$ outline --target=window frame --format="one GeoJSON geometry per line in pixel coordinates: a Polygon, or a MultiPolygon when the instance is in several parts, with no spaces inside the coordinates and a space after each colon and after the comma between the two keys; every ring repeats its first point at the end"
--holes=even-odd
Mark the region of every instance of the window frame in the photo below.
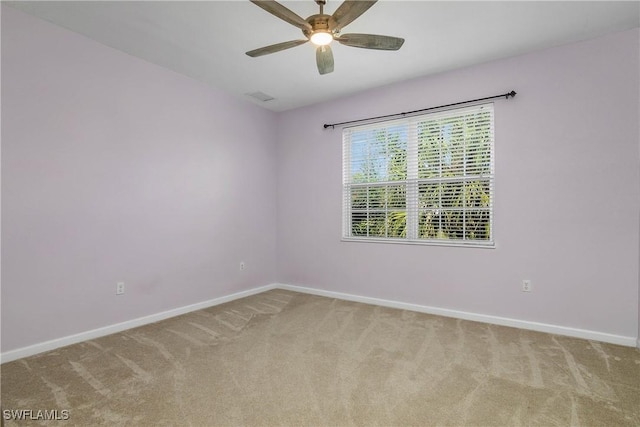
{"type": "MultiPolygon", "coordinates": [[[[342,242],[363,242],[458,247],[495,248],[495,229],[494,225],[495,209],[495,113],[493,101],[459,108],[444,110],[397,119],[344,128],[342,138],[343,165],[342,190],[343,203],[342,210],[342,242]],[[461,116],[474,112],[478,113],[484,110],[489,113],[489,137],[488,148],[489,174],[474,175],[465,173],[455,177],[419,178],[419,156],[418,123],[431,120],[461,116]],[[489,207],[472,209],[466,206],[450,208],[449,212],[457,211],[464,212],[463,219],[469,211],[488,212],[488,220],[489,234],[488,239],[451,238],[447,239],[433,239],[419,238],[420,194],[420,184],[443,182],[454,182],[467,183],[474,182],[488,183],[489,207]],[[389,128],[404,126],[407,134],[406,151],[406,175],[405,180],[350,182],[353,173],[351,159],[354,132],[376,130],[389,132],[389,128]],[[388,188],[395,185],[405,186],[406,237],[393,237],[353,235],[353,214],[352,199],[353,189],[361,187],[368,188],[375,187],[388,188]]],[[[447,211],[440,200],[439,211],[447,211]]],[[[371,208],[366,207],[367,216],[371,213],[371,208]]],[[[464,146],[466,156],[467,139],[465,139],[464,146]]],[[[466,231],[463,224],[463,236],[466,231]]],[[[386,161],[391,161],[387,154],[386,161]]]]}

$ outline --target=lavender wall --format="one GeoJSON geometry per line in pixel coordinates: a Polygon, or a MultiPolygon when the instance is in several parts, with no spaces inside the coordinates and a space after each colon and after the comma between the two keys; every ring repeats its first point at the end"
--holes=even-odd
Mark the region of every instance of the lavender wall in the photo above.
{"type": "Polygon", "coordinates": [[[195,303],[277,281],[335,291],[636,337],[640,324],[639,265],[640,166],[639,161],[639,30],[634,30],[594,40],[378,89],[333,102],[275,115],[205,85],[121,53],[7,7],[2,9],[2,352],[195,303]],[[324,123],[419,108],[513,90],[520,92],[514,100],[496,102],[496,250],[341,242],[341,131],[321,129],[324,123]],[[532,279],[535,291],[526,295],[519,290],[521,278],[532,279]],[[115,282],[126,281],[126,295],[115,296],[115,282]],[[249,268],[241,275],[236,266],[245,260],[249,268]]]}
{"type": "Polygon", "coordinates": [[[276,115],[192,80],[104,46],[3,5],[2,16],[2,352],[11,350],[275,282],[276,178],[276,115]],[[116,281],[126,282],[126,294],[115,296],[116,281]],[[245,260],[248,269],[240,274],[237,263],[245,260]]]}
{"type": "Polygon", "coordinates": [[[332,102],[283,113],[279,117],[278,168],[278,279],[284,283],[488,315],[499,316],[632,337],[638,335],[639,185],[638,141],[639,89],[639,33],[637,29],[582,43],[570,45],[381,88],[332,102]],[[495,102],[496,172],[495,249],[485,249],[341,242],[341,130],[323,130],[321,124],[415,109],[501,93],[514,89],[519,93],[514,100],[495,102]],[[519,285],[524,278],[533,280],[533,293],[522,293],[519,285]]]}

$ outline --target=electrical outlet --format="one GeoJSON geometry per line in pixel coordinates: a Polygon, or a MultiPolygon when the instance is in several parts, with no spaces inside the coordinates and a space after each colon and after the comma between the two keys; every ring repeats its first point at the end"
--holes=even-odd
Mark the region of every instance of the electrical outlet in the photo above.
{"type": "Polygon", "coordinates": [[[116,295],[120,295],[124,294],[125,290],[125,283],[123,282],[117,282],[116,289],[116,295]]]}
{"type": "Polygon", "coordinates": [[[531,280],[525,279],[526,280],[522,280],[522,291],[525,292],[530,292],[532,291],[532,287],[531,280]]]}
{"type": "Polygon", "coordinates": [[[246,269],[246,265],[244,261],[241,261],[239,265],[239,269],[240,271],[244,271],[246,269]]]}

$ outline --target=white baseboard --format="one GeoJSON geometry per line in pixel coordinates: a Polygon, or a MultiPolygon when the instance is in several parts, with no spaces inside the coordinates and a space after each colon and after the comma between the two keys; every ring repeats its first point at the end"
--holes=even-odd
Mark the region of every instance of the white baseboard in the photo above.
{"type": "Polygon", "coordinates": [[[198,310],[218,305],[273,289],[277,286],[275,285],[264,286],[201,302],[154,314],[107,326],[52,340],[13,350],[0,354],[0,363],[4,363],[19,359],[73,344],[97,338],[130,329],[198,310]]]}
{"type": "Polygon", "coordinates": [[[69,345],[97,338],[148,324],[194,311],[214,306],[274,289],[281,289],[327,297],[388,307],[468,320],[548,333],[604,342],[631,347],[640,347],[640,337],[628,337],[593,331],[514,319],[440,308],[349,294],[305,287],[282,284],[271,284],[206,301],[119,323],[13,350],[0,354],[0,364],[52,350],[69,345]]]}
{"type": "Polygon", "coordinates": [[[627,346],[640,348],[640,338],[623,336],[587,330],[542,323],[461,311],[381,299],[348,294],[305,287],[282,284],[277,284],[273,287],[282,289],[339,299],[419,312],[492,324],[573,337],[627,346]]]}

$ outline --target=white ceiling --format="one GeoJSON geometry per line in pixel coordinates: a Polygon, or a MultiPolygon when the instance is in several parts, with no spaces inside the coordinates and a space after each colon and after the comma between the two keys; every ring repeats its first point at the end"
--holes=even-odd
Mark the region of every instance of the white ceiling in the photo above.
{"type": "MultiPolygon", "coordinates": [[[[149,1],[67,2],[49,1],[10,2],[12,6],[89,37],[101,43],[199,80],[275,111],[282,111],[332,99],[373,87],[520,54],[535,50],[591,38],[640,26],[640,1],[565,2],[403,1],[381,0],[354,22],[343,29],[343,33],[370,33],[402,37],[407,40],[398,52],[365,50],[332,43],[335,60],[335,72],[321,76],[316,69],[314,47],[310,43],[267,56],[250,58],[244,52],[263,46],[301,38],[301,31],[245,0],[228,1],[149,1]],[[260,91],[277,98],[271,101],[260,102],[244,94],[260,91]]],[[[313,0],[282,1],[282,4],[304,18],[319,12],[313,0]]],[[[328,0],[325,13],[332,14],[342,1],[328,0]]]]}

